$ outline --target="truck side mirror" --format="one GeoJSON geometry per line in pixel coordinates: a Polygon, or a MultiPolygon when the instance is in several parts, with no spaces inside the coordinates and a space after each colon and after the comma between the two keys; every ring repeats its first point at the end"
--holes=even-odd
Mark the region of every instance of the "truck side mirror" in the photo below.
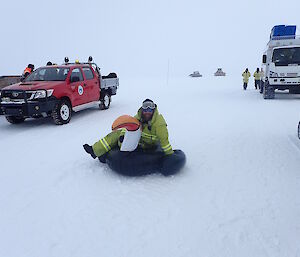
{"type": "Polygon", "coordinates": [[[264,64],[266,64],[267,60],[267,56],[265,55],[263,55],[262,62],[264,64]]]}
{"type": "Polygon", "coordinates": [[[80,80],[79,76],[71,76],[70,81],[72,83],[80,81],[80,80]]]}

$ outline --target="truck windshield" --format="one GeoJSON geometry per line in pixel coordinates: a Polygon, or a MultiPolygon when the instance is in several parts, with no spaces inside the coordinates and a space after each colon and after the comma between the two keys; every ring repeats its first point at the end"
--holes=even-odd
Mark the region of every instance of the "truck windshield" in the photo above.
{"type": "Polygon", "coordinates": [[[296,64],[300,65],[300,47],[295,47],[291,48],[285,48],[275,49],[273,52],[272,62],[274,62],[276,66],[287,66],[290,64],[296,64]]]}
{"type": "Polygon", "coordinates": [[[39,68],[29,75],[25,80],[25,82],[36,81],[65,81],[69,71],[69,68],[53,67],[45,67],[43,68],[39,68]]]}

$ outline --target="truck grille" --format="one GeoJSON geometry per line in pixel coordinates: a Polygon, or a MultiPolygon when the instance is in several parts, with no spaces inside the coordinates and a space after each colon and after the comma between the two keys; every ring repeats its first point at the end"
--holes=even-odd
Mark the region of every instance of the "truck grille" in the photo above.
{"type": "Polygon", "coordinates": [[[298,73],[287,73],[287,77],[297,77],[298,75],[298,73]]]}
{"type": "Polygon", "coordinates": [[[21,91],[7,90],[3,90],[1,93],[1,98],[8,98],[12,100],[12,101],[15,100],[25,100],[25,96],[28,100],[32,96],[32,92],[21,91]]]}

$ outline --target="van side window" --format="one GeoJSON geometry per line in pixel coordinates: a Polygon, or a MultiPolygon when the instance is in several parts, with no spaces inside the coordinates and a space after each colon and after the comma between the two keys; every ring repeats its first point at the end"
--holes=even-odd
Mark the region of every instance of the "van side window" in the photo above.
{"type": "Polygon", "coordinates": [[[87,80],[89,80],[94,78],[94,75],[90,68],[86,67],[82,68],[83,71],[86,79],[87,80]]]}

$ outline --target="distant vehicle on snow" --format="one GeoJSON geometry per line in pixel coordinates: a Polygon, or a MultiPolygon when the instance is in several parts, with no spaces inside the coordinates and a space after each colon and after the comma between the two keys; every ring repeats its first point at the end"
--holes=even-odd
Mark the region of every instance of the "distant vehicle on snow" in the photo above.
{"type": "Polygon", "coordinates": [[[195,71],[188,76],[193,77],[202,77],[202,75],[198,72],[200,71],[195,71]]]}
{"type": "Polygon", "coordinates": [[[222,71],[222,68],[218,68],[216,72],[215,71],[214,76],[226,76],[226,73],[222,71]]]}

